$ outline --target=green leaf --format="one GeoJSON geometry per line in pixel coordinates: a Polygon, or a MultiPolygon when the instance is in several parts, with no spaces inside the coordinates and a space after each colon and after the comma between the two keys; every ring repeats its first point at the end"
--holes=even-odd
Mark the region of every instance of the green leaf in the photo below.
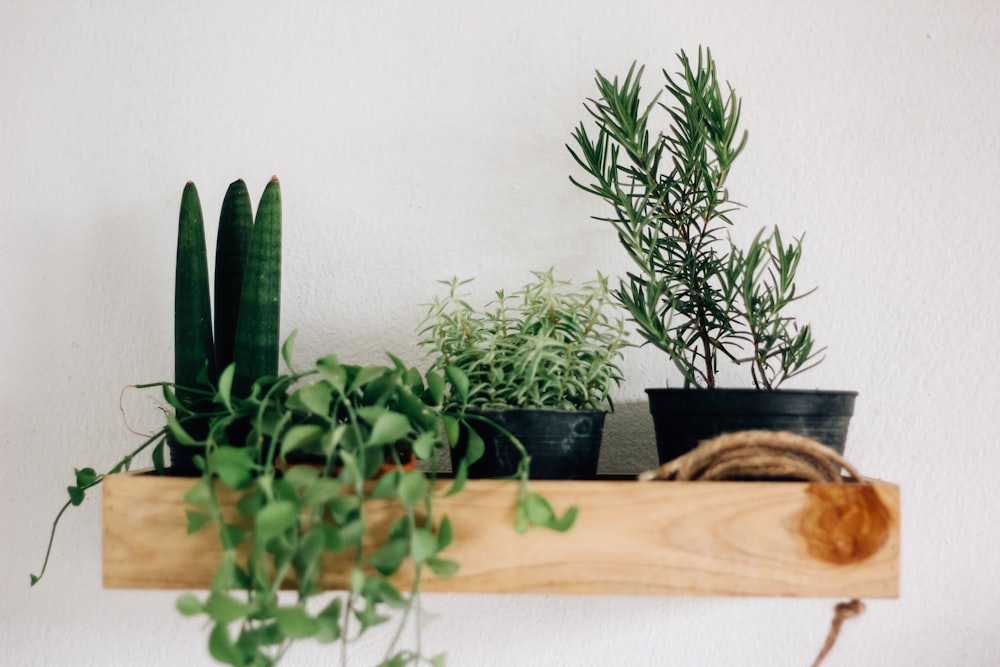
{"type": "Polygon", "coordinates": [[[444,578],[453,576],[459,569],[459,563],[453,560],[435,557],[431,557],[426,560],[426,564],[436,576],[444,578]]]}
{"type": "Polygon", "coordinates": [[[216,623],[211,631],[209,639],[209,653],[216,661],[236,667],[244,667],[244,662],[238,650],[229,637],[227,626],[221,623],[216,623]]]}
{"type": "Polygon", "coordinates": [[[165,400],[174,410],[184,412],[186,409],[169,385],[164,384],[162,387],[162,392],[165,400]]]}
{"type": "Polygon", "coordinates": [[[259,539],[265,542],[291,528],[297,526],[299,509],[295,502],[287,500],[279,500],[266,505],[259,510],[255,518],[256,533],[259,539]]]}
{"type": "Polygon", "coordinates": [[[439,549],[443,549],[450,545],[453,540],[453,529],[449,516],[444,516],[439,523],[437,534],[438,538],[439,549]]]}
{"type": "Polygon", "coordinates": [[[340,482],[335,479],[327,478],[318,478],[306,488],[303,498],[303,502],[308,506],[315,507],[322,505],[340,497],[343,493],[344,487],[340,482]]]}
{"type": "Polygon", "coordinates": [[[384,603],[393,608],[400,609],[406,608],[408,604],[407,600],[399,591],[388,579],[381,577],[372,577],[366,581],[361,593],[363,597],[372,602],[377,603],[384,603]]]}
{"type": "Polygon", "coordinates": [[[191,616],[199,614],[203,611],[203,606],[196,596],[190,593],[179,596],[176,602],[176,608],[183,616],[191,616]]]}
{"type": "Polygon", "coordinates": [[[220,563],[213,578],[211,586],[212,590],[223,590],[235,588],[239,585],[240,577],[238,569],[235,562],[235,550],[229,550],[224,552],[222,561],[220,563]]]}
{"type": "Polygon", "coordinates": [[[458,366],[449,365],[445,367],[445,373],[459,399],[463,403],[467,402],[469,395],[469,381],[468,377],[458,366]]]}
{"type": "Polygon", "coordinates": [[[402,502],[408,506],[412,506],[420,502],[425,498],[429,491],[429,484],[424,472],[419,470],[414,470],[403,473],[399,483],[399,496],[402,502]]]}
{"type": "Polygon", "coordinates": [[[241,544],[247,538],[248,533],[238,525],[229,523],[224,523],[220,528],[220,537],[222,544],[229,548],[233,548],[241,544]]]}
{"type": "Polygon", "coordinates": [[[244,627],[241,631],[237,641],[237,646],[245,653],[256,653],[258,661],[253,663],[254,667],[273,667],[274,663],[268,658],[261,658],[262,653],[257,652],[260,646],[273,646],[281,644],[287,639],[278,627],[277,623],[271,622],[262,625],[258,625],[248,628],[244,627]]]}
{"type": "Polygon", "coordinates": [[[210,517],[206,514],[189,510],[186,510],[186,514],[188,521],[187,530],[187,534],[191,534],[197,531],[210,521],[210,517]]]}
{"type": "Polygon", "coordinates": [[[309,465],[293,465],[284,471],[284,480],[294,487],[299,489],[307,487],[319,478],[320,472],[316,467],[309,465]]]}
{"type": "Polygon", "coordinates": [[[406,437],[410,432],[411,428],[409,419],[404,415],[396,412],[386,411],[375,420],[366,446],[378,446],[392,444],[406,437]]]}
{"type": "Polygon", "coordinates": [[[184,501],[187,503],[199,505],[206,505],[212,501],[211,490],[210,483],[204,478],[200,478],[185,492],[184,501]]]}
{"type": "Polygon", "coordinates": [[[246,604],[218,591],[212,591],[210,594],[203,607],[203,611],[214,621],[221,624],[227,624],[244,617],[249,613],[250,607],[246,604]]]}
{"type": "Polygon", "coordinates": [[[460,421],[454,417],[446,416],[442,416],[442,421],[444,425],[449,444],[453,446],[459,441],[460,435],[460,421]]]}
{"type": "Polygon", "coordinates": [[[308,410],[314,414],[325,417],[329,415],[332,398],[332,388],[330,384],[325,381],[320,381],[310,385],[306,385],[294,393],[291,399],[296,400],[308,410]]]}
{"type": "Polygon", "coordinates": [[[413,532],[411,543],[411,556],[414,562],[418,564],[422,563],[437,553],[439,549],[438,539],[427,528],[419,528],[413,532]]]}
{"type": "Polygon", "coordinates": [[[282,439],[281,444],[281,456],[285,456],[292,451],[303,450],[316,450],[322,436],[326,430],[322,427],[315,424],[301,424],[290,427],[282,439]]]}
{"type": "Polygon", "coordinates": [[[324,618],[339,619],[343,607],[343,603],[340,597],[336,597],[318,613],[317,618],[324,618]]]}
{"type": "Polygon", "coordinates": [[[328,643],[336,641],[341,638],[341,629],[339,623],[339,619],[335,618],[320,617],[316,619],[317,627],[314,637],[317,642],[322,643],[328,643]]]}
{"type": "Polygon", "coordinates": [[[545,525],[555,517],[554,512],[549,502],[542,496],[533,492],[527,494],[523,500],[525,511],[530,524],[538,526],[545,525]]]}
{"type": "Polygon", "coordinates": [[[317,362],[316,367],[324,379],[336,390],[338,394],[343,394],[346,387],[347,375],[347,371],[339,362],[336,356],[331,354],[324,357],[317,362]]]}
{"type": "Polygon", "coordinates": [[[446,667],[446,655],[443,653],[431,657],[430,661],[431,667],[446,667]]]}
{"type": "Polygon", "coordinates": [[[399,470],[392,469],[382,475],[377,481],[371,492],[371,498],[380,500],[393,498],[397,496],[399,484],[402,474],[399,470]]]}
{"type": "Polygon", "coordinates": [[[444,402],[445,384],[441,375],[435,372],[431,371],[426,374],[427,389],[428,393],[431,398],[434,405],[440,405],[444,402]]]}
{"type": "Polygon", "coordinates": [[[366,386],[387,373],[389,370],[381,366],[368,366],[359,368],[350,385],[348,391],[353,391],[366,386]]]}
{"type": "Polygon", "coordinates": [[[231,399],[233,379],[235,371],[235,364],[229,364],[220,374],[218,381],[218,390],[216,395],[216,399],[224,404],[229,411],[233,413],[233,408],[231,399]]]}
{"type": "Polygon", "coordinates": [[[485,443],[482,437],[474,428],[467,427],[467,449],[465,457],[470,464],[475,462],[482,458],[485,452],[485,443]]]}
{"type": "Polygon", "coordinates": [[[403,537],[390,540],[374,553],[369,559],[371,565],[382,574],[386,576],[390,576],[398,570],[407,555],[409,548],[409,541],[403,537]]]}
{"type": "Polygon", "coordinates": [[[289,371],[293,373],[291,360],[292,358],[292,352],[297,335],[297,330],[293,330],[289,336],[286,339],[281,348],[281,354],[285,364],[289,371]]]}
{"type": "Polygon", "coordinates": [[[75,486],[67,487],[69,495],[71,504],[74,506],[79,506],[83,501],[85,497],[85,491],[80,488],[75,486]]]}
{"type": "Polygon", "coordinates": [[[367,577],[363,574],[363,571],[356,567],[351,569],[350,580],[350,592],[354,595],[360,595],[367,577]]]}
{"type": "Polygon", "coordinates": [[[275,618],[279,628],[285,635],[294,638],[305,638],[312,637],[319,629],[319,624],[316,619],[312,617],[303,609],[299,607],[282,607],[275,610],[275,618]]]}
{"type": "Polygon", "coordinates": [[[165,440],[161,439],[153,449],[152,454],[154,469],[158,474],[165,470],[166,466],[164,454],[165,446],[165,440]]]}
{"type": "Polygon", "coordinates": [[[438,440],[438,434],[432,431],[424,431],[415,439],[412,446],[415,456],[422,461],[431,458],[436,444],[438,440]]]}
{"type": "Polygon", "coordinates": [[[221,446],[210,453],[208,457],[209,467],[227,487],[234,489],[243,489],[252,483],[255,464],[251,456],[251,450],[228,446],[221,446]]]}
{"type": "Polygon", "coordinates": [[[322,643],[335,641],[341,637],[341,629],[339,623],[343,605],[342,601],[340,597],[335,597],[316,617],[319,626],[315,635],[316,640],[322,643]]]}
{"type": "Polygon", "coordinates": [[[338,528],[328,524],[325,525],[324,532],[324,549],[334,553],[338,553],[347,549],[360,546],[364,533],[364,523],[360,519],[347,522],[338,528]]]}
{"type": "Polygon", "coordinates": [[[454,471],[454,479],[445,496],[451,496],[461,492],[468,479],[468,473],[469,463],[467,457],[462,457],[459,463],[457,470],[454,471]]]}
{"type": "Polygon", "coordinates": [[[560,532],[567,532],[573,525],[578,515],[579,508],[576,506],[571,506],[562,516],[549,523],[548,528],[560,532]]]}
{"type": "Polygon", "coordinates": [[[363,609],[355,611],[355,616],[361,624],[362,631],[390,620],[388,616],[382,615],[377,613],[377,609],[374,603],[368,602],[363,609]]]}
{"type": "Polygon", "coordinates": [[[94,484],[98,478],[96,471],[92,468],[75,469],[76,484],[81,487],[86,487],[94,484]]]}
{"type": "Polygon", "coordinates": [[[171,435],[176,443],[185,446],[200,446],[203,444],[190,436],[174,415],[167,415],[167,427],[171,435]]]}

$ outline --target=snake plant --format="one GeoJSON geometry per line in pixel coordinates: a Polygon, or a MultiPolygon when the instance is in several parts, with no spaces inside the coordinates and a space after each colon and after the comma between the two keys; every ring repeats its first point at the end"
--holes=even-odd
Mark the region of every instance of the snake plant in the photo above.
{"type": "MultiPolygon", "coordinates": [[[[281,202],[279,181],[275,176],[266,186],[258,207],[256,219],[252,218],[250,198],[245,183],[239,179],[230,185],[223,202],[218,229],[215,272],[215,329],[213,338],[212,311],[209,295],[209,279],[202,210],[195,185],[189,182],[183,191],[179,222],[175,283],[175,383],[181,410],[190,414],[211,412],[214,389],[219,384],[219,373],[235,362],[233,391],[240,395],[250,394],[254,379],[277,374],[280,303],[281,242],[281,202]]],[[[190,469],[192,453],[171,442],[173,465],[190,469]]],[[[203,437],[195,420],[188,429],[203,437]]]]}

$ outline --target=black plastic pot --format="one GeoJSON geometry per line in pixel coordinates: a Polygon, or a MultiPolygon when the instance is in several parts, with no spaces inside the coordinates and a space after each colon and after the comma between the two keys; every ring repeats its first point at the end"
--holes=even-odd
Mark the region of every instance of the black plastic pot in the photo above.
{"type": "Polygon", "coordinates": [[[661,464],[678,457],[695,448],[700,441],[725,433],[753,429],[788,431],[812,438],[843,454],[849,425],[857,392],[849,391],[756,390],[752,389],[677,389],[654,388],[646,390],[654,423],[659,460],[661,464]]]}
{"type": "MultiPolygon", "coordinates": [[[[507,409],[474,411],[475,413],[498,424],[516,436],[525,447],[531,457],[530,476],[534,479],[592,479],[596,476],[605,416],[603,411],[587,410],[507,409]]],[[[469,466],[469,476],[473,478],[509,477],[515,474],[520,460],[520,453],[510,439],[485,422],[470,419],[469,423],[484,440],[485,450],[483,457],[469,466]]],[[[456,468],[467,449],[467,441],[464,435],[451,450],[452,465],[456,468]]]]}
{"type": "Polygon", "coordinates": [[[169,453],[169,464],[172,474],[180,476],[196,476],[201,473],[194,464],[194,455],[200,451],[198,447],[179,445],[172,436],[168,435],[166,441],[169,453]]]}

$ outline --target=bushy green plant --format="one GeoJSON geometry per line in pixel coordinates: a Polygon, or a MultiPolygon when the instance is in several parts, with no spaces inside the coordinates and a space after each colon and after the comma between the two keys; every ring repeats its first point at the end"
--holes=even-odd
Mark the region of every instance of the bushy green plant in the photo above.
{"type": "Polygon", "coordinates": [[[642,69],[633,65],[622,82],[596,74],[599,97],[584,104],[598,131],[593,135],[582,122],[573,133],[577,149],[566,147],[591,180],[586,183],[571,177],[572,183],[612,205],[613,215],[596,218],[610,223],[637,268],[612,291],[617,301],[627,309],[645,340],[666,352],[684,377],[685,386],[714,387],[720,357],[736,364],[749,364],[752,381],[758,387],[771,388],[818,363],[809,325],[799,327],[785,308],[800,297],[793,282],[801,255],[801,239],[785,245],[777,229],[759,232],[744,252],[726,234],[735,205],[725,184],[733,164],[746,145],[747,134],[739,129],[741,102],[731,87],[723,92],[710,51],[699,51],[696,63],[680,52],[681,71],[673,76],[664,70],[665,90],[671,103],[659,103],[659,93],[648,104],[640,101],[642,69]],[[649,128],[654,111],[664,112],[670,127],[661,133],[649,128]]]}
{"type": "Polygon", "coordinates": [[[497,291],[493,300],[481,308],[472,306],[463,290],[473,281],[454,279],[442,282],[449,288],[446,295],[434,299],[421,326],[421,344],[432,354],[434,370],[450,366],[460,368],[469,381],[467,407],[515,407],[519,408],[602,409],[614,407],[609,391],[623,379],[618,365],[625,342],[624,320],[608,316],[609,293],[606,279],[601,275],[575,289],[570,281],[556,279],[551,270],[533,273],[535,279],[512,293],[497,291]]]}

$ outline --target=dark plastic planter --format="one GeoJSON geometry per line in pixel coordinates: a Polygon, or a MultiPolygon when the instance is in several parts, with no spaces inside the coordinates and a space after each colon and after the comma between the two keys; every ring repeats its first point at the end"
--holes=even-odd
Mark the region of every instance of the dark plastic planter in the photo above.
{"type": "MultiPolygon", "coordinates": [[[[581,410],[509,409],[505,410],[484,410],[474,412],[495,422],[515,435],[524,445],[531,457],[530,476],[534,479],[593,479],[596,475],[605,418],[605,412],[596,410],[581,410]]],[[[476,420],[468,421],[484,440],[485,450],[483,457],[469,466],[469,476],[473,478],[510,477],[517,472],[520,454],[511,441],[487,423],[476,420]]],[[[456,467],[466,451],[467,441],[463,436],[451,451],[452,466],[456,467]]]]}
{"type": "Polygon", "coordinates": [[[700,441],[728,432],[753,429],[788,431],[812,438],[843,454],[849,425],[857,392],[847,391],[756,390],[752,389],[675,389],[653,388],[646,390],[654,423],[659,461],[665,463],[695,448],[700,441]]]}

